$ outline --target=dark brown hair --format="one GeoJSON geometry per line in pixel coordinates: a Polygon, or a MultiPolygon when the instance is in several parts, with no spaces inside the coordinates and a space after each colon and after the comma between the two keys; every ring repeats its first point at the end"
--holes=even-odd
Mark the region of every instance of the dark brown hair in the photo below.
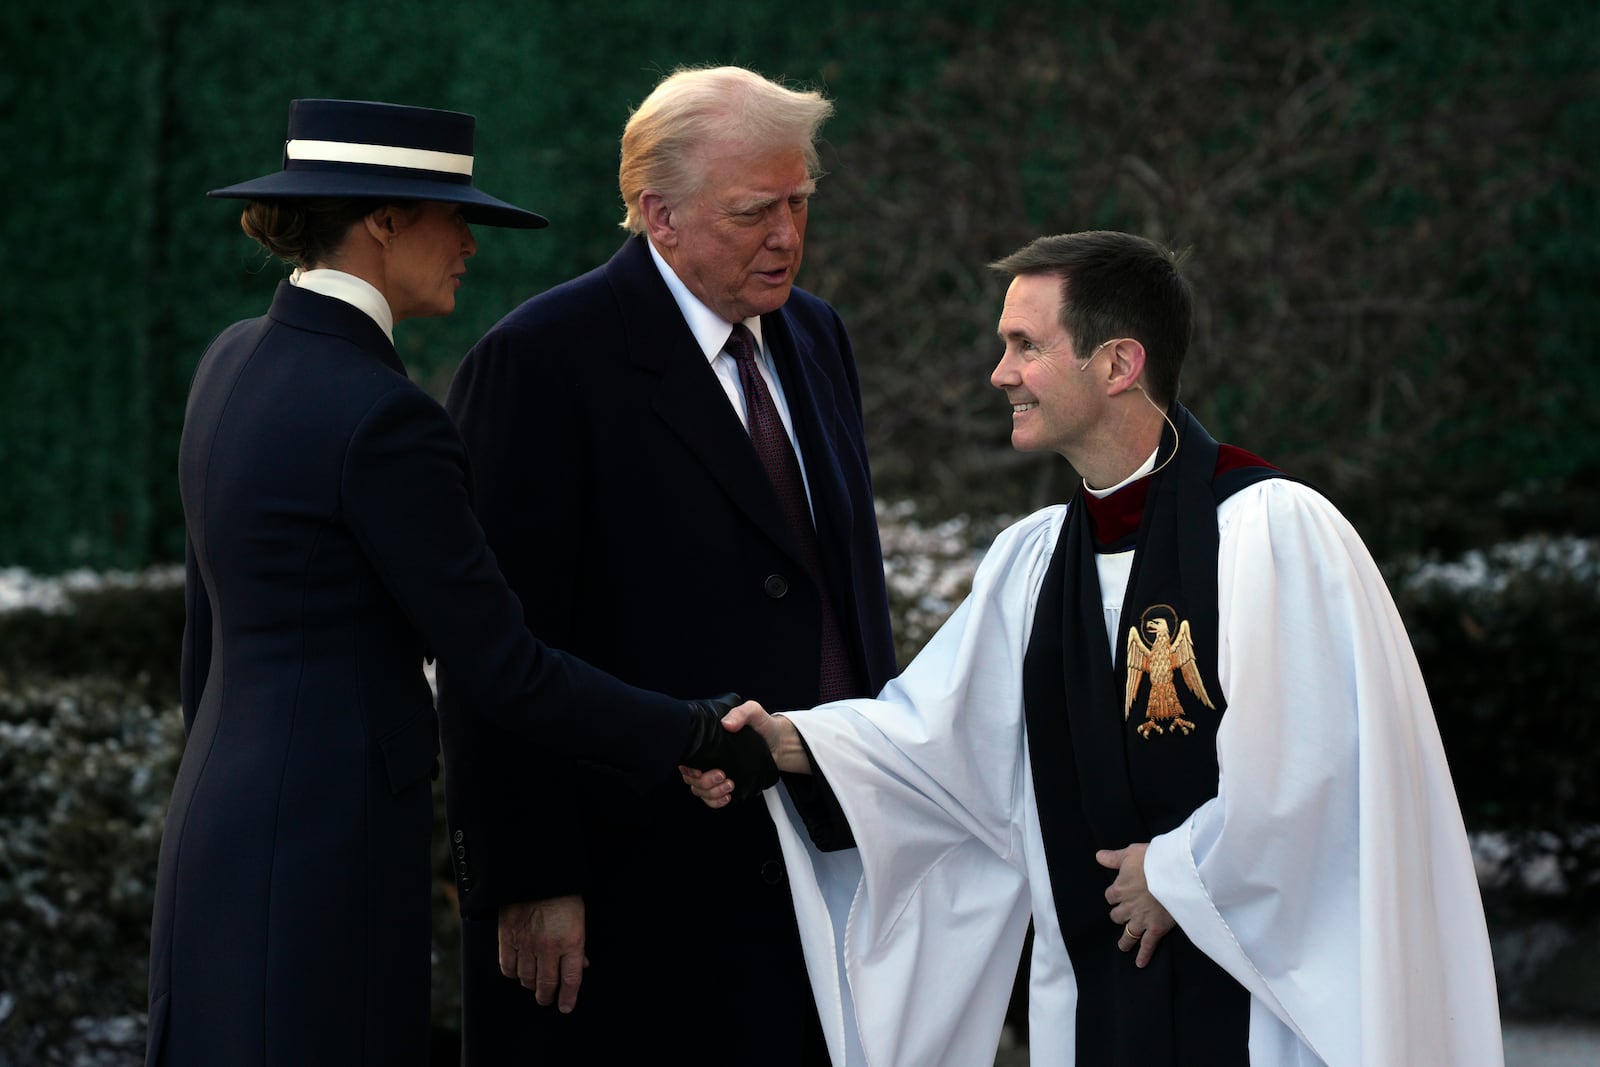
{"type": "Polygon", "coordinates": [[[270,254],[305,269],[326,264],[344,240],[351,227],[368,214],[384,205],[384,201],[365,198],[296,198],[249,201],[240,218],[241,229],[270,254]]]}
{"type": "Polygon", "coordinates": [[[1112,231],[1090,231],[1039,238],[990,267],[1009,276],[1048,274],[1062,279],[1061,327],[1066,330],[1081,358],[1105,341],[1126,335],[1143,343],[1147,357],[1144,378],[1153,399],[1168,405],[1177,398],[1183,362],[1192,333],[1192,293],[1179,271],[1181,256],[1156,243],[1138,236],[1112,231]]]}

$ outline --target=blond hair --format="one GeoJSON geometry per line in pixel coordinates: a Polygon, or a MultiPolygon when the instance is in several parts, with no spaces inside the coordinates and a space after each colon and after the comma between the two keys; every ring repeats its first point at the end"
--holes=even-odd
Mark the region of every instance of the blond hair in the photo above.
{"type": "Polygon", "coordinates": [[[619,187],[627,211],[621,226],[637,235],[646,229],[640,202],[643,193],[651,188],[675,203],[697,192],[705,177],[701,149],[717,143],[736,142],[753,155],[798,148],[803,152],[810,178],[821,176],[815,140],[822,123],[833,113],[833,104],[816,91],[794,91],[738,66],[709,68],[680,68],[659,83],[631,115],[622,136],[619,187]]]}

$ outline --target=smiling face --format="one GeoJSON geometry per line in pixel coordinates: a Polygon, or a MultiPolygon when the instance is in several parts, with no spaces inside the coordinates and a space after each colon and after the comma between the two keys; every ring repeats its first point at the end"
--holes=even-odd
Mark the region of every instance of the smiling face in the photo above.
{"type": "Polygon", "coordinates": [[[447,315],[454,310],[457,292],[466,269],[466,259],[475,254],[477,246],[468,224],[462,217],[460,205],[426,201],[417,204],[414,214],[397,213],[396,222],[403,222],[389,244],[386,265],[386,294],[396,321],[412,318],[447,315]]]}
{"type": "Polygon", "coordinates": [[[1083,452],[1105,397],[1096,377],[1083,370],[1098,352],[1080,357],[1061,322],[1062,281],[1053,274],[1028,274],[1015,277],[1008,290],[997,330],[1006,348],[991,377],[991,384],[1003,391],[1012,406],[1012,445],[1021,452],[1052,450],[1072,461],[1083,452]]]}
{"type": "Polygon", "coordinates": [[[699,189],[675,205],[649,190],[642,197],[651,240],[668,264],[696,297],[731,324],[779,309],[787,300],[801,262],[810,196],[815,187],[800,149],[751,156],[731,147],[707,149],[703,161],[703,180],[699,189]]]}

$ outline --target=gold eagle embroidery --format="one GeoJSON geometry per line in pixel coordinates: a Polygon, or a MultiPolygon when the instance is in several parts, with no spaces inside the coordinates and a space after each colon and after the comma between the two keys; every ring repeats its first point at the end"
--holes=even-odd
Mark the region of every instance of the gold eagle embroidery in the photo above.
{"type": "Polygon", "coordinates": [[[1125,721],[1129,718],[1143,673],[1149,675],[1150,685],[1146,708],[1146,720],[1136,728],[1141,737],[1148,739],[1151,733],[1164,733],[1162,722],[1175,731],[1180,730],[1186,735],[1194,729],[1194,723],[1184,718],[1173,676],[1178,672],[1190,691],[1207,709],[1215,709],[1207,694],[1195,659],[1189,621],[1177,619],[1174,611],[1168,605],[1159,605],[1146,611],[1141,621],[1144,630],[1151,635],[1152,643],[1147,645],[1139,634],[1139,627],[1130,627],[1128,634],[1125,721]],[[1172,635],[1168,618],[1158,611],[1169,613],[1178,624],[1176,639],[1172,635]]]}

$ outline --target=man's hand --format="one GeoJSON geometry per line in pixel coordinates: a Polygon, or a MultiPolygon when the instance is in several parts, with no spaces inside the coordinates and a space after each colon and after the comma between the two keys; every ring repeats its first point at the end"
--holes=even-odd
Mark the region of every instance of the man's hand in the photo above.
{"type": "Polygon", "coordinates": [[[1137,948],[1136,966],[1143,968],[1149,963],[1160,940],[1176,926],[1175,920],[1162,904],[1150,893],[1144,876],[1143,863],[1148,844],[1140,843],[1118,850],[1101,850],[1096,853],[1096,860],[1104,867],[1118,871],[1117,877],[1105,893],[1105,899],[1113,906],[1110,913],[1111,920],[1124,926],[1118,941],[1118,948],[1125,953],[1137,948]]]}
{"type": "MultiPolygon", "coordinates": [[[[812,769],[795,726],[783,715],[769,715],[759,703],[750,700],[729,712],[721,719],[721,726],[726,731],[735,733],[747,727],[767,745],[777,769],[784,772],[810,774],[812,769]]],[[[723,768],[716,768],[702,771],[686,765],[680,765],[680,773],[692,792],[711,808],[725,807],[734,797],[737,786],[723,768]]]]}
{"type": "Polygon", "coordinates": [[[518,979],[523,986],[533,991],[538,1004],[548,1006],[554,1001],[561,1013],[569,1013],[575,1008],[584,970],[589,961],[585,955],[585,911],[582,896],[573,895],[507,905],[500,908],[498,932],[500,969],[506,977],[518,979]]]}

